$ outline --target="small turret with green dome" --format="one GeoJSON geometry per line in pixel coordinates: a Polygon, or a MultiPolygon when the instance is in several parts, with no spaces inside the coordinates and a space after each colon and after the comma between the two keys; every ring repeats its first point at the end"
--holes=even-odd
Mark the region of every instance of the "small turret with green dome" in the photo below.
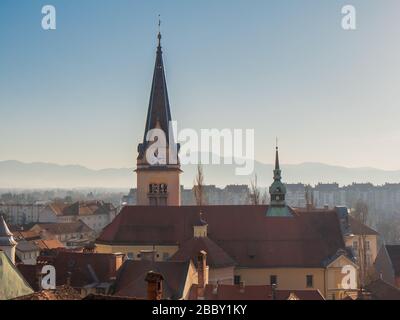
{"type": "Polygon", "coordinates": [[[281,171],[279,161],[279,155],[278,144],[276,147],[275,168],[273,172],[274,176],[273,175],[274,180],[269,189],[270,197],[270,204],[267,212],[267,216],[292,216],[286,204],[285,198],[286,194],[286,188],[285,184],[281,182],[281,171]]]}

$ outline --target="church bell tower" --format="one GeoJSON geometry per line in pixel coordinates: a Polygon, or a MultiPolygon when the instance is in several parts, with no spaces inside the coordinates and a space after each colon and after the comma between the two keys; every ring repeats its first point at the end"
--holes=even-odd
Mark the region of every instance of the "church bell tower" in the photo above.
{"type": "Polygon", "coordinates": [[[180,192],[180,174],[181,172],[178,154],[180,145],[176,143],[172,133],[171,124],[171,115],[166,82],[162,53],[161,40],[161,34],[159,31],[154,71],[143,142],[138,145],[138,152],[136,174],[137,172],[137,205],[164,206],[179,206],[181,201],[180,192]]]}
{"type": "Polygon", "coordinates": [[[273,217],[273,216],[277,217],[282,216],[286,217],[287,216],[292,216],[286,204],[286,188],[285,184],[281,182],[282,177],[281,176],[281,172],[279,160],[279,154],[278,145],[276,145],[275,158],[275,167],[273,171],[273,178],[274,180],[269,189],[270,197],[270,204],[267,212],[267,216],[273,217]]]}

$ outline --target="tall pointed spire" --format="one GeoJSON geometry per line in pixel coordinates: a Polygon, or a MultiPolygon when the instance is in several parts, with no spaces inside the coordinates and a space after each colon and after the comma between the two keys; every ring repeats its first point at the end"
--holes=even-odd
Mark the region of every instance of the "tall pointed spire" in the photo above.
{"type": "Polygon", "coordinates": [[[3,215],[0,214],[0,246],[9,246],[16,245],[16,241],[14,240],[13,235],[9,229],[4,219],[3,215]]]}
{"type": "MultiPolygon", "coordinates": [[[[157,46],[154,70],[143,141],[138,146],[137,166],[135,171],[137,174],[137,204],[147,206],[162,206],[166,205],[171,206],[179,206],[181,202],[180,177],[181,169],[178,155],[180,147],[171,131],[172,130],[171,115],[165,74],[162,54],[161,33],[159,28],[157,36],[158,41],[157,46]],[[153,129],[163,130],[165,141],[159,132],[152,132],[153,129]]],[[[161,20],[158,24],[160,29],[161,20]]]]}
{"type": "Polygon", "coordinates": [[[0,214],[0,249],[4,251],[10,260],[15,264],[15,252],[17,243],[14,238],[6,223],[2,214],[0,214]]]}
{"type": "Polygon", "coordinates": [[[274,178],[274,180],[281,180],[281,173],[279,161],[279,155],[278,142],[276,142],[276,146],[275,161],[274,178]]]}
{"type": "Polygon", "coordinates": [[[270,205],[266,216],[289,216],[291,215],[286,205],[285,197],[286,195],[286,187],[281,181],[281,172],[279,160],[279,153],[278,144],[276,141],[275,160],[275,167],[273,171],[273,178],[274,180],[269,189],[270,197],[270,205]]]}
{"type": "MultiPolygon", "coordinates": [[[[149,103],[146,123],[144,135],[143,139],[143,143],[139,145],[139,157],[143,155],[143,153],[147,146],[146,136],[150,130],[156,128],[157,122],[166,135],[167,143],[169,143],[169,124],[172,119],[170,109],[168,94],[163,61],[161,41],[162,37],[159,29],[157,39],[158,37],[158,44],[156,52],[156,57],[149,103]]],[[[161,22],[159,21],[159,26],[161,22]]]]}

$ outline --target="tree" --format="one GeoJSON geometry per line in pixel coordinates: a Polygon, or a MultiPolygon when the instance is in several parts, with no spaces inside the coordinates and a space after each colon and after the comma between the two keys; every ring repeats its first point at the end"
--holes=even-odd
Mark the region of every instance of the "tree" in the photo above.
{"type": "Polygon", "coordinates": [[[314,203],[314,196],[313,191],[311,185],[307,184],[309,185],[305,185],[305,198],[306,208],[309,209],[313,209],[315,208],[314,203]]]}
{"type": "Polygon", "coordinates": [[[201,164],[198,164],[197,169],[197,173],[193,189],[195,200],[197,205],[200,206],[204,205],[206,203],[205,199],[204,188],[204,177],[203,168],[201,164]]]}
{"type": "MultiPolygon", "coordinates": [[[[369,276],[369,266],[367,262],[367,250],[366,240],[367,236],[363,230],[364,230],[362,227],[358,236],[358,245],[357,249],[358,263],[360,269],[359,272],[359,282],[362,289],[365,286],[369,276]]],[[[361,200],[358,200],[355,205],[354,209],[352,213],[353,218],[354,218],[363,225],[367,225],[368,221],[368,214],[369,212],[367,204],[361,200]]]]}
{"type": "Polygon", "coordinates": [[[380,237],[384,244],[400,244],[400,221],[399,214],[394,213],[394,214],[387,216],[380,215],[376,223],[376,228],[378,232],[380,235],[380,237]]]}
{"type": "Polygon", "coordinates": [[[256,174],[254,178],[255,179],[252,179],[250,183],[250,187],[249,196],[250,204],[255,205],[259,205],[261,202],[261,193],[258,187],[257,176],[256,174]]]}

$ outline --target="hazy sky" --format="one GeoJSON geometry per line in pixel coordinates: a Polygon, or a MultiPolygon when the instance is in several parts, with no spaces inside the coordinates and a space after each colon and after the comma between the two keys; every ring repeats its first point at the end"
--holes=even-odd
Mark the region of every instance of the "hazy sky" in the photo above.
{"type": "Polygon", "coordinates": [[[92,168],[117,167],[134,167],[136,157],[136,148],[143,134],[154,63],[158,13],[162,15],[163,51],[173,118],[179,121],[179,128],[254,128],[256,136],[256,160],[268,163],[273,162],[275,137],[279,135],[282,163],[318,162],[355,167],[368,166],[386,169],[400,169],[400,1],[396,0],[301,0],[252,1],[214,0],[189,1],[81,0],[0,0],[0,160],[14,159],[29,162],[36,161],[83,165],[92,168]],[[41,7],[50,3],[57,8],[57,31],[44,31],[41,27],[41,7]],[[344,4],[353,4],[357,10],[357,31],[344,31],[341,27],[341,9],[344,4]]]}

